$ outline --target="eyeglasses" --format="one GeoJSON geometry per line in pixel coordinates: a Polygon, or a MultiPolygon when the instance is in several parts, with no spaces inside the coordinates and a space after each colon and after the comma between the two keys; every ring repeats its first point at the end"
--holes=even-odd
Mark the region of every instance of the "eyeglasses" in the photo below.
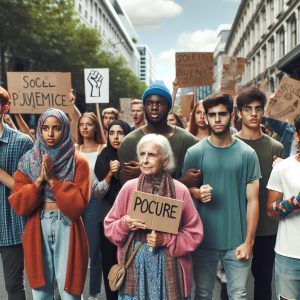
{"type": "Polygon", "coordinates": [[[217,115],[219,118],[223,118],[228,116],[229,114],[228,110],[227,112],[208,112],[207,115],[209,118],[216,118],[217,115]]]}
{"type": "Polygon", "coordinates": [[[264,110],[263,107],[259,106],[254,107],[250,106],[244,106],[242,109],[242,111],[246,112],[245,113],[250,115],[251,113],[252,115],[253,109],[256,114],[260,114],[263,113],[264,110]]]}

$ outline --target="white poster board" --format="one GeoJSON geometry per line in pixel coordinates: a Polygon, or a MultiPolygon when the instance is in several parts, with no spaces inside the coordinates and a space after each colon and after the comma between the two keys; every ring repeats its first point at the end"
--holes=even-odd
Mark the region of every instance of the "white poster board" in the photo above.
{"type": "Polygon", "coordinates": [[[85,94],[86,102],[87,103],[109,103],[109,69],[107,68],[100,68],[96,69],[84,69],[85,94]]]}

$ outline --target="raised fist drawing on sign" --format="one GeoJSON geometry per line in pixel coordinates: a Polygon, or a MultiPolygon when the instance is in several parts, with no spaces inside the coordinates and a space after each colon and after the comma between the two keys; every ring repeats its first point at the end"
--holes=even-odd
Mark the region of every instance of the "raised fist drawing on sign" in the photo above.
{"type": "Polygon", "coordinates": [[[100,88],[102,84],[103,78],[103,77],[98,71],[92,70],[91,70],[89,74],[87,79],[91,86],[91,97],[100,97],[100,88]]]}

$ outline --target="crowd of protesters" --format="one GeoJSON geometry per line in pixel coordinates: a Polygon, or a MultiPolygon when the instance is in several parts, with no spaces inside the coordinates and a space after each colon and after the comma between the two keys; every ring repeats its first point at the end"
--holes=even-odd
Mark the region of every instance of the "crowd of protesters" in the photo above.
{"type": "Polygon", "coordinates": [[[90,271],[89,300],[95,300],[101,291],[102,273],[107,300],[149,300],[212,299],[216,274],[222,279],[222,299],[247,299],[247,280],[251,271],[254,278],[254,300],[272,300],[273,268],[275,264],[276,299],[300,299],[300,240],[297,236],[300,225],[300,184],[297,180],[300,170],[300,156],[295,146],[300,142],[300,115],[296,116],[294,125],[263,117],[267,96],[255,86],[242,89],[234,100],[226,93],[215,93],[194,104],[187,125],[180,114],[172,111],[178,84],[175,79],[172,94],[162,81],[155,81],[145,90],[140,100],[134,98],[131,103],[132,125],[119,119],[119,112],[114,108],[107,108],[102,112],[103,126],[93,112],[80,113],[75,104],[75,97],[71,92],[68,99],[74,109],[68,115],[57,109],[48,109],[40,115],[35,131],[30,129],[19,114],[12,119],[9,115],[10,94],[0,86],[0,250],[3,266],[5,286],[9,300],[25,300],[24,267],[34,299],[54,299],[56,284],[62,300],[81,300],[88,267],[90,271]],[[131,199],[135,190],[184,201],[178,234],[148,230],[144,221],[131,216],[131,199]],[[125,264],[132,253],[136,255],[126,271],[125,281],[118,292],[109,290],[108,272],[115,263],[125,264]],[[232,125],[236,116],[240,121],[239,131],[232,125]]]}

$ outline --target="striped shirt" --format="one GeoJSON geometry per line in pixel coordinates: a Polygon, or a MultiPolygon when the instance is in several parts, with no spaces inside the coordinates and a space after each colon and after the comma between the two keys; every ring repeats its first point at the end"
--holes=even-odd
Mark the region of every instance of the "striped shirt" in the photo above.
{"type": "MultiPolygon", "coordinates": [[[[12,176],[17,169],[19,160],[26,152],[32,148],[33,142],[28,136],[10,128],[6,125],[4,125],[4,129],[1,137],[0,138],[0,168],[12,176]]],[[[10,194],[10,190],[2,184],[0,179],[0,246],[7,246],[16,245],[21,243],[21,238],[25,225],[25,218],[16,215],[12,209],[8,201],[8,198],[10,194]]]]}

